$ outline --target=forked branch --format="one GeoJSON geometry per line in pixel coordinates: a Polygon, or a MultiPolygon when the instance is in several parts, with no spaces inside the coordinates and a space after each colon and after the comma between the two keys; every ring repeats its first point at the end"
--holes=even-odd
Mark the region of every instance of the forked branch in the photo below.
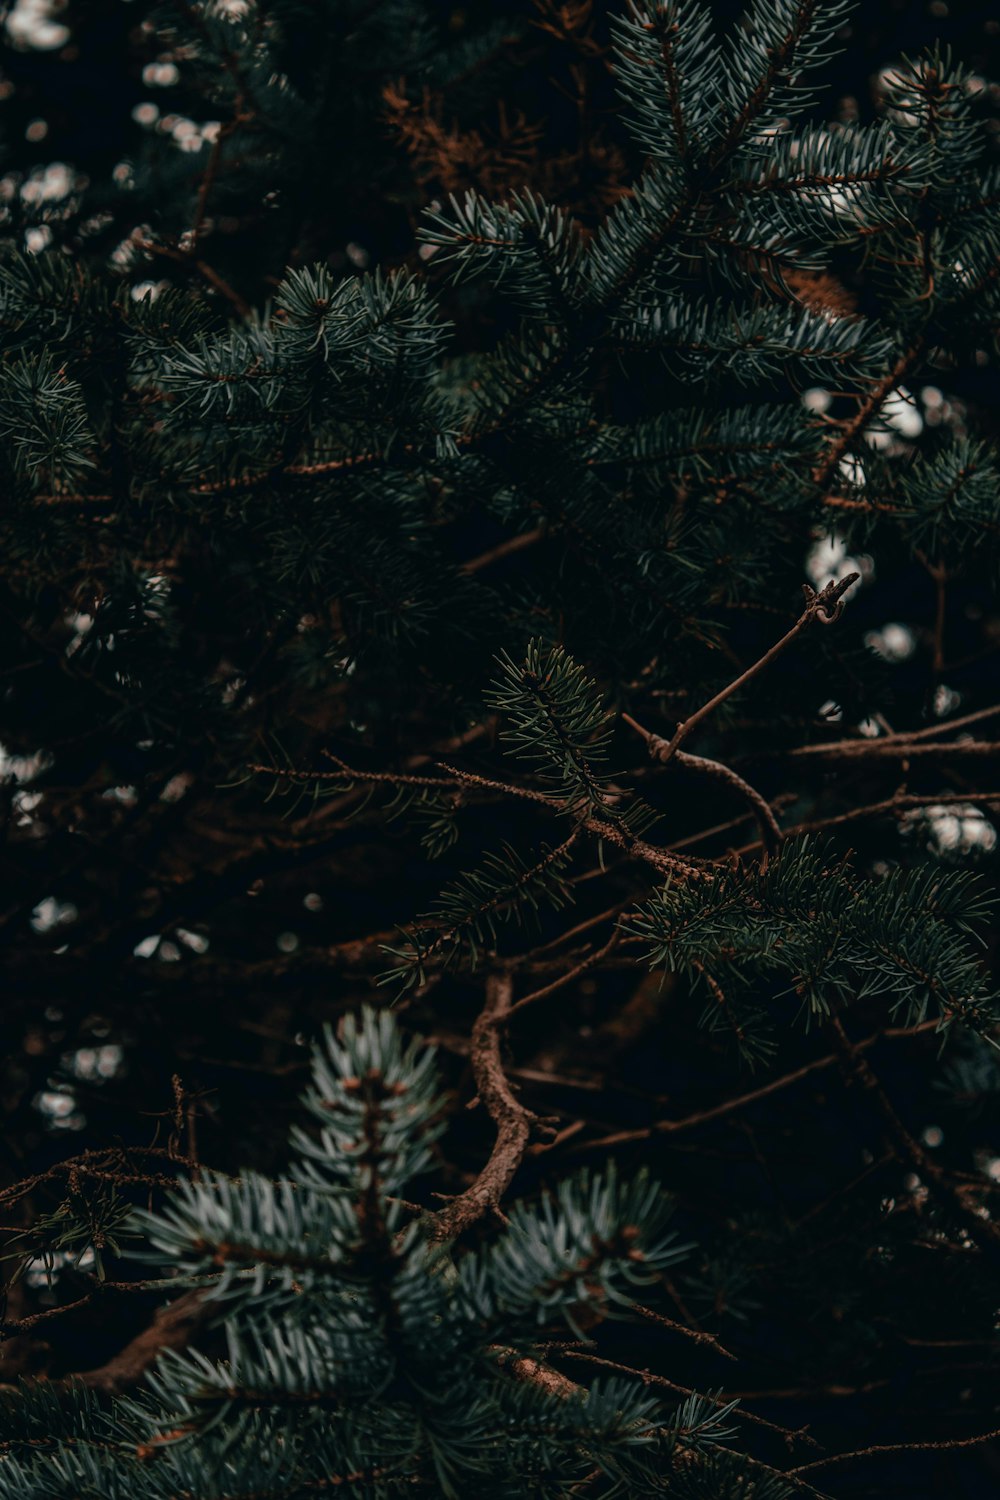
{"type": "Polygon", "coordinates": [[[622,715],[630,725],[646,737],[651,757],[665,763],[674,756],[681,744],[701,722],[769,665],[815,620],[822,624],[832,624],[841,617],[846,593],[861,575],[853,571],[840,580],[833,580],[817,593],[807,584],[802,585],[806,600],[805,607],[795,624],[760,658],[678,725],[671,739],[666,741],[655,735],[651,735],[627,715],[622,715]]]}

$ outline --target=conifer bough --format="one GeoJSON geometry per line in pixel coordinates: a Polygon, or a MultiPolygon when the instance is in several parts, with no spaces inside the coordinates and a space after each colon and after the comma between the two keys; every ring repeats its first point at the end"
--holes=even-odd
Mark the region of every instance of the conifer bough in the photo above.
{"type": "Polygon", "coordinates": [[[0,248],[4,821],[5,1096],[18,1168],[0,1192],[12,1277],[4,1326],[0,1500],[49,1497],[614,1496],[773,1500],[800,1494],[898,1493],[940,1460],[940,1495],[971,1486],[994,1439],[998,1000],[989,949],[995,831],[998,457],[984,394],[998,355],[1000,197],[984,88],[943,49],[885,62],[871,106],[836,118],[820,89],[851,12],[840,0],[757,0],[729,27],[694,0],[501,6],[190,1],[127,7],[132,76],[153,81],[120,161],[40,168],[11,153],[0,248]],[[309,1038],[319,1038],[292,1163],[281,1146],[309,1038]],[[76,1153],[38,1140],[44,1112],[83,1133],[76,1153]]]}

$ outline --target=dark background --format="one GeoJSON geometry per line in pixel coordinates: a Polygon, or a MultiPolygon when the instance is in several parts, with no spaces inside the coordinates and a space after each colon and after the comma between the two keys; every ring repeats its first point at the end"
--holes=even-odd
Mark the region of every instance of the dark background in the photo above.
{"type": "MultiPolygon", "coordinates": [[[[215,1027],[184,952],[170,985],[145,988],[130,949],[142,928],[127,933],[90,968],[91,1004],[64,1025],[59,995],[33,988],[23,947],[8,967],[5,1174],[10,1181],[90,1147],[167,1141],[175,1129],[213,1165],[278,1167],[302,1075],[304,1043],[322,1023],[371,991],[367,979],[304,972],[291,957],[286,972],[250,988],[242,1018],[215,1027]],[[123,1064],[107,1079],[79,1075],[80,1049],[121,1047],[123,1064]],[[39,1102],[52,1084],[73,1086],[74,1120],[60,1124],[39,1102]],[[184,1104],[177,1127],[171,1074],[181,1075],[184,1104]]],[[[111,216],[109,227],[88,241],[93,256],[105,255],[128,225],[130,208],[107,191],[115,166],[143,144],[132,109],[154,96],[165,110],[168,93],[143,83],[143,19],[152,7],[106,0],[72,5],[56,19],[70,27],[70,40],[55,53],[3,48],[0,171],[19,174],[63,160],[90,181],[78,214],[53,229],[71,242],[86,214],[100,208],[111,216]]],[[[344,940],[386,922],[385,873],[375,858],[365,869],[340,865],[335,844],[314,871],[277,857],[265,919],[239,879],[213,888],[207,915],[216,948],[268,964],[288,932],[303,949],[344,940]]],[[[821,111],[870,117],[878,71],[938,39],[985,78],[981,109],[991,118],[993,152],[1000,152],[1000,21],[971,0],[866,0],[844,29],[844,51],[827,65],[821,111]]],[[[411,254],[414,217],[431,192],[410,174],[398,144],[374,117],[362,140],[337,140],[335,151],[370,151],[373,167],[364,201],[331,187],[327,211],[307,251],[342,265],[349,245],[360,244],[370,264],[396,264],[411,254]]],[[[633,974],[582,998],[595,1032],[581,1056],[607,1084],[597,1114],[610,1130],[645,1123],[656,1095],[699,1088],[700,1078],[672,1073],[669,1024],[657,1032],[653,1048],[601,1027],[627,999],[638,1005],[633,974]]],[[[531,4],[441,4],[441,30],[459,35],[507,17],[525,39],[498,68],[503,97],[545,126],[544,149],[555,155],[570,139],[573,120],[553,103],[547,45],[533,30],[531,4]]],[[[913,1405],[925,1404],[935,1356],[918,1350],[896,1363],[874,1398],[838,1398],[798,1413],[847,1447],[894,1439],[893,1423],[913,1405]]],[[[1000,1465],[987,1449],[972,1454],[922,1455],[896,1465],[892,1483],[914,1500],[982,1500],[998,1491],[1000,1465]]],[[[108,1299],[105,1308],[65,1322],[46,1357],[55,1373],[96,1365],[149,1317],[138,1299],[108,1299]]],[[[760,1170],[750,1143],[738,1150],[723,1131],[685,1164],[682,1151],[663,1152],[675,1180],[709,1181],[719,1203],[760,1194],[760,1170]]],[[[787,1094],[787,1120],[771,1121],[772,1143],[795,1159],[808,1202],[812,1153],[822,1151],[826,1161],[855,1162],[866,1135],[861,1121],[855,1136],[837,1108],[835,1139],[803,1134],[798,1111],[825,1101],[811,1086],[808,1095],[787,1094]]],[[[858,629],[899,617],[904,608],[919,617],[933,612],[933,592],[923,572],[913,568],[886,575],[855,605],[858,629]]],[[[461,998],[445,992],[409,1019],[445,1040],[446,1076],[459,1089],[466,1081],[463,1058],[446,1044],[466,1026],[461,998]]],[[[910,1117],[960,1132],[930,1079],[912,1093],[916,1069],[898,1073],[888,1052],[880,1062],[910,1117]]],[[[996,418],[996,363],[962,380],[958,392],[988,423],[996,418]]],[[[518,1044],[524,1058],[552,1059],[579,1039],[532,1034],[529,1026],[518,1044]]],[[[245,293],[259,304],[285,257],[277,252],[246,275],[245,293]]],[[[982,701],[996,659],[969,667],[961,685],[972,701],[982,701]]],[[[890,1494],[873,1478],[839,1480],[833,1469],[823,1479],[835,1493],[890,1494]]],[[[457,1152],[464,1167],[476,1166],[488,1137],[475,1120],[457,1152]]],[[[996,1378],[987,1361],[970,1362],[969,1387],[985,1386],[996,1378]]],[[[632,1332],[629,1356],[636,1365],[661,1358],[632,1332]]],[[[570,1087],[564,1097],[545,1093],[547,1106],[579,1112],[579,1094],[570,1087]]],[[[835,1254],[817,1296],[839,1297],[835,1254]]],[[[759,1336],[781,1368],[780,1330],[764,1328],[759,1336]]],[[[986,603],[972,597],[956,602],[955,651],[961,653],[962,606],[986,603]]],[[[404,884],[401,904],[388,918],[407,919],[414,891],[404,884]]],[[[459,103],[471,125],[476,119],[475,92],[459,103]]],[[[720,23],[734,19],[740,7],[715,4],[720,23]]],[[[610,136],[618,141],[610,97],[603,101],[610,136]]],[[[529,1190],[541,1173],[530,1166],[519,1180],[529,1190]]],[[[863,1315],[845,1294],[844,1320],[863,1315]]],[[[59,1201],[42,1193],[35,1208],[43,1212],[59,1201]]],[[[54,1295],[72,1296],[71,1272],[54,1295]]],[[[948,1392],[962,1415],[961,1385],[948,1392]]],[[[893,1281],[887,1276],[880,1294],[891,1302],[893,1281]]],[[[619,149],[634,163],[632,149],[622,134],[619,149]]],[[[130,780],[135,767],[122,763],[120,778],[130,780]]],[[[36,1288],[37,1306],[53,1294],[36,1288]]],[[[970,651],[980,639],[970,624],[970,651]]],[[[905,677],[898,688],[907,708],[905,677]]]]}

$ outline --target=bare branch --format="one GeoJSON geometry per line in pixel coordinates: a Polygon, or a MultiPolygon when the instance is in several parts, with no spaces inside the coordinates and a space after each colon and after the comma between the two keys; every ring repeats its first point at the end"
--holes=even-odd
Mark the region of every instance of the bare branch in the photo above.
{"type": "Polygon", "coordinates": [[[504,1073],[501,1054],[502,1030],[511,1009],[513,981],[509,973],[489,976],[486,982],[486,1002],[472,1030],[471,1061],[479,1098],[497,1127],[497,1135],[490,1157],[473,1184],[427,1220],[431,1238],[437,1241],[453,1239],[489,1211],[497,1207],[525,1156],[532,1129],[540,1120],[517,1100],[504,1073]]]}
{"type": "Polygon", "coordinates": [[[136,1386],[156,1362],[163,1351],[184,1349],[207,1321],[211,1308],[206,1291],[198,1289],[187,1292],[157,1311],[151,1324],[102,1367],[73,1375],[67,1378],[108,1394],[118,1394],[136,1386]]]}
{"type": "Polygon", "coordinates": [[[651,735],[628,716],[623,716],[635,728],[646,736],[651,757],[664,762],[669,761],[683,741],[696,727],[720,705],[754,678],[773,661],[815,620],[827,624],[835,622],[842,612],[845,593],[859,577],[859,573],[851,573],[839,581],[831,581],[818,593],[805,584],[806,607],[792,628],[753,664],[678,725],[671,739],[665,742],[657,736],[651,735]]]}

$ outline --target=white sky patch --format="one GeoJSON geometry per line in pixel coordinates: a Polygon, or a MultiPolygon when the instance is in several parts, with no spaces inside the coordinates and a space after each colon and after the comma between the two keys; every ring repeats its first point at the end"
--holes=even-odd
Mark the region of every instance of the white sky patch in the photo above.
{"type": "Polygon", "coordinates": [[[16,818],[17,827],[26,827],[35,821],[31,815],[39,808],[43,801],[43,794],[39,792],[18,791],[12,796],[12,809],[16,818]]]}
{"type": "MultiPolygon", "coordinates": [[[[146,959],[156,957],[159,961],[171,963],[180,961],[183,953],[177,943],[161,934],[151,934],[139,942],[133,949],[134,956],[146,959]]],[[[188,933],[188,936],[197,940],[197,935],[188,933]]],[[[194,947],[196,943],[187,943],[186,946],[194,947]]]]}
{"type": "Polygon", "coordinates": [[[86,1124],[85,1116],[78,1110],[76,1097],[69,1089],[54,1089],[44,1090],[35,1096],[33,1104],[51,1128],[59,1130],[79,1130],[86,1124]]]}
{"type": "Polygon", "coordinates": [[[179,801],[186,793],[194,779],[193,775],[187,772],[180,772],[169,780],[160,795],[160,800],[171,803],[179,801]]]}
{"type": "Polygon", "coordinates": [[[45,224],[27,229],[24,236],[25,249],[31,254],[38,254],[45,250],[52,243],[53,235],[49,225],[45,224]]]}
{"type": "Polygon", "coordinates": [[[962,694],[945,684],[939,684],[935,689],[933,701],[933,711],[938,718],[944,718],[961,704],[962,694]]]}
{"type": "Polygon", "coordinates": [[[75,175],[67,164],[57,161],[33,171],[20,187],[20,197],[26,203],[33,206],[61,201],[68,197],[76,185],[75,175]]]}
{"type": "Polygon", "coordinates": [[[87,1246],[81,1253],[57,1250],[49,1251],[46,1255],[33,1257],[25,1265],[24,1278],[28,1286],[36,1289],[51,1285],[63,1269],[70,1267],[86,1271],[93,1269],[95,1262],[95,1252],[91,1246],[87,1246]]]}
{"type": "Polygon", "coordinates": [[[918,437],[923,430],[924,422],[918,406],[912,395],[906,387],[900,386],[890,393],[882,405],[880,413],[881,419],[885,424],[903,437],[911,439],[918,437]]]}
{"type": "Polygon", "coordinates": [[[912,630],[904,624],[897,622],[891,622],[878,629],[867,632],[864,638],[865,644],[884,660],[895,663],[908,659],[915,651],[917,642],[912,630]]]}
{"type": "Polygon", "coordinates": [[[913,810],[905,815],[903,821],[910,831],[923,834],[927,849],[933,853],[948,855],[988,854],[996,850],[998,837],[996,828],[979,808],[971,804],[933,804],[925,808],[913,810]]]}
{"type": "MultiPolygon", "coordinates": [[[[80,1048],[74,1052],[63,1056],[62,1062],[64,1067],[76,1077],[89,1082],[98,1083],[117,1075],[121,1069],[124,1058],[123,1048],[118,1044],[110,1044],[80,1048]]],[[[59,1095],[64,1098],[69,1096],[59,1095]]]]}
{"type": "Polygon", "coordinates": [[[872,448],[883,451],[904,451],[907,443],[917,438],[924,429],[924,418],[916,401],[906,387],[900,386],[890,393],[881,406],[877,420],[870,425],[865,433],[865,442],[872,448]]]}
{"type": "Polygon", "coordinates": [[[79,649],[85,636],[94,625],[94,616],[84,612],[71,613],[66,618],[66,623],[74,633],[65,649],[65,654],[70,657],[79,649]]]}
{"type": "MultiPolygon", "coordinates": [[[[877,76],[877,82],[884,95],[891,90],[901,86],[913,88],[909,72],[900,65],[884,67],[877,76]]],[[[913,112],[895,107],[887,111],[889,117],[902,125],[915,126],[919,124],[918,116],[913,112]]]]}
{"type": "Polygon", "coordinates": [[[866,554],[855,556],[849,554],[845,540],[835,533],[824,535],[816,540],[805,561],[805,570],[814,587],[819,590],[832,580],[839,582],[855,571],[860,574],[860,579],[844,593],[845,601],[850,600],[863,584],[869,582],[874,575],[874,560],[866,554]]]}
{"type": "Polygon", "coordinates": [[[856,455],[848,454],[841,458],[838,463],[838,471],[849,487],[859,489],[863,488],[866,482],[866,474],[862,459],[856,455]]]}
{"type": "Polygon", "coordinates": [[[208,951],[210,944],[209,938],[203,934],[180,927],[176,929],[176,935],[181,943],[192,951],[198,954],[203,954],[208,951]]]}
{"type": "Polygon", "coordinates": [[[145,128],[155,129],[158,133],[171,136],[177,146],[182,150],[189,153],[201,150],[204,145],[216,141],[222,122],[213,120],[199,123],[175,112],[168,113],[161,116],[159,108],[153,101],[144,101],[133,108],[132,115],[134,120],[145,128]]]}
{"type": "Polygon", "coordinates": [[[102,800],[116,802],[128,808],[134,807],[138,799],[137,790],[134,786],[124,785],[119,785],[105,789],[101,794],[102,800]]]}
{"type": "Polygon", "coordinates": [[[171,62],[155,62],[145,65],[142,74],[143,82],[149,87],[169,87],[179,82],[180,74],[176,65],[171,62]]]}
{"type": "Polygon", "coordinates": [[[53,50],[62,46],[69,40],[70,32],[66,26],[53,19],[63,7],[52,0],[17,0],[6,17],[5,29],[12,44],[22,50],[53,50]]]}
{"type": "Polygon", "coordinates": [[[923,416],[927,426],[944,426],[952,430],[956,437],[964,436],[966,429],[966,409],[962,401],[948,398],[937,386],[929,385],[922,388],[920,394],[923,407],[923,416]]]}
{"type": "Polygon", "coordinates": [[[31,782],[51,766],[52,758],[46,751],[40,750],[23,756],[9,751],[0,743],[0,779],[9,777],[20,783],[31,782]]]}
{"type": "Polygon", "coordinates": [[[34,907],[31,925],[35,932],[44,934],[59,926],[71,923],[77,919],[78,913],[76,906],[70,902],[62,902],[53,896],[47,896],[34,907]]]}

